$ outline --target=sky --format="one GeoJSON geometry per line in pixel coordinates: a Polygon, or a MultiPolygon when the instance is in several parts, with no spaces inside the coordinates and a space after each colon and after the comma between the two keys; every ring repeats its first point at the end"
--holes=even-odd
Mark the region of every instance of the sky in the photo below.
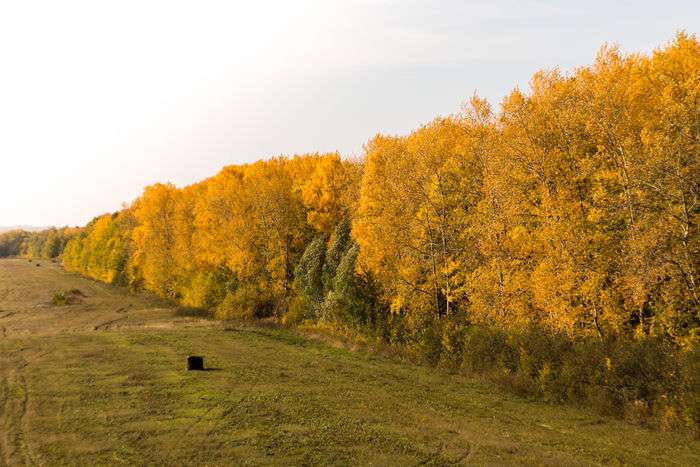
{"type": "Polygon", "coordinates": [[[0,0],[0,225],[83,225],[97,215],[114,211],[139,196],[145,185],[167,181],[181,187],[216,174],[222,167],[283,154],[338,151],[347,156],[362,154],[363,144],[376,133],[404,134],[440,115],[455,114],[475,92],[495,105],[515,87],[527,90],[530,76],[539,69],[559,67],[563,72],[591,62],[602,43],[618,44],[624,52],[648,52],[672,40],[677,31],[700,32],[700,1],[461,1],[377,0],[187,1],[23,1],[0,0]]]}

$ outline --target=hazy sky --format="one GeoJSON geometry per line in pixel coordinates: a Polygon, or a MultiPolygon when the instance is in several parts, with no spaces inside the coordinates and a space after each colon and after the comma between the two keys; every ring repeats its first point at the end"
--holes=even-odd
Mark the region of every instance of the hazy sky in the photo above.
{"type": "Polygon", "coordinates": [[[355,0],[210,2],[204,1],[0,1],[0,225],[79,225],[138,196],[145,185],[166,180],[182,186],[215,174],[222,166],[282,154],[338,150],[345,154],[360,154],[363,144],[375,133],[405,133],[438,115],[453,114],[474,91],[495,103],[516,85],[526,89],[530,75],[541,67],[566,69],[589,63],[602,42],[618,43],[624,51],[648,51],[671,40],[678,29],[698,33],[700,9],[699,1],[465,1],[355,0]]]}

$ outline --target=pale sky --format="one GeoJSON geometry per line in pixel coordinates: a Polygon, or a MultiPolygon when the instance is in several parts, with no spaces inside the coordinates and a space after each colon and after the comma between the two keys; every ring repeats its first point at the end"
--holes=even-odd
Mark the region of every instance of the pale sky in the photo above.
{"type": "Polygon", "coordinates": [[[227,2],[191,1],[63,1],[0,0],[0,225],[82,225],[97,215],[116,210],[139,195],[146,184],[169,181],[181,187],[215,174],[224,166],[282,154],[339,150],[343,155],[361,154],[363,144],[376,133],[403,134],[439,115],[454,114],[475,91],[495,104],[516,85],[526,90],[531,74],[541,68],[570,68],[590,63],[603,42],[618,43],[624,51],[649,51],[671,40],[679,29],[695,34],[700,26],[700,1],[518,1],[308,0],[227,2]]]}

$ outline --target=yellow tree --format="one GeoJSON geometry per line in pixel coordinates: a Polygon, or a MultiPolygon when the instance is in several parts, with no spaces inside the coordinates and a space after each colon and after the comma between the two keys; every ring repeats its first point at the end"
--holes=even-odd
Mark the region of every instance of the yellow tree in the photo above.
{"type": "Polygon", "coordinates": [[[468,227],[469,218],[481,195],[480,166],[478,159],[480,147],[474,143],[464,121],[448,118],[434,121],[405,138],[375,137],[367,146],[367,157],[357,218],[353,230],[361,249],[360,262],[367,266],[379,279],[394,310],[406,312],[416,327],[424,320],[452,313],[454,305],[455,290],[461,288],[456,282],[462,265],[460,261],[465,250],[463,233],[468,227]]]}
{"type": "Polygon", "coordinates": [[[232,272],[236,279],[238,294],[258,294],[262,301],[277,302],[288,294],[291,284],[293,270],[310,235],[299,187],[314,169],[318,156],[313,155],[306,157],[296,157],[292,159],[277,158],[241,167],[230,166],[207,182],[202,198],[195,208],[195,241],[199,255],[206,264],[223,267],[232,272]]]}
{"type": "Polygon", "coordinates": [[[177,207],[181,194],[176,187],[170,184],[156,184],[146,188],[141,197],[133,204],[133,214],[137,224],[132,234],[133,248],[129,263],[129,274],[132,284],[166,297],[176,298],[178,294],[178,281],[176,265],[176,225],[178,216],[177,207]]]}
{"type": "Polygon", "coordinates": [[[329,236],[340,222],[345,219],[349,219],[357,201],[361,168],[357,162],[347,161],[342,161],[338,153],[324,155],[319,158],[311,175],[301,187],[301,197],[307,212],[307,221],[314,229],[329,236]]]}
{"type": "Polygon", "coordinates": [[[637,279],[634,284],[643,286],[645,293],[641,294],[659,329],[655,332],[669,333],[683,343],[697,342],[700,336],[700,200],[700,44],[694,36],[679,34],[673,43],[642,62],[636,74],[634,104],[639,111],[641,122],[641,144],[643,149],[635,175],[639,193],[640,214],[632,238],[636,252],[637,265],[643,267],[646,277],[637,279]]]}
{"type": "Polygon", "coordinates": [[[94,219],[67,243],[62,255],[62,261],[67,270],[77,272],[107,283],[126,283],[125,266],[128,258],[131,228],[130,218],[131,212],[127,209],[113,214],[106,214],[94,219]]]}

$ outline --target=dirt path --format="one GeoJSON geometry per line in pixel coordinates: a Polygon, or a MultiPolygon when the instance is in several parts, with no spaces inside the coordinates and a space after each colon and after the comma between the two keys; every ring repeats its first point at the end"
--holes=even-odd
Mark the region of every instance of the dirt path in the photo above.
{"type": "Polygon", "coordinates": [[[2,393],[2,410],[0,414],[0,451],[2,451],[2,458],[5,465],[37,465],[37,459],[31,448],[29,423],[27,415],[30,402],[30,392],[24,372],[28,364],[5,355],[0,366],[0,385],[2,393]]]}

